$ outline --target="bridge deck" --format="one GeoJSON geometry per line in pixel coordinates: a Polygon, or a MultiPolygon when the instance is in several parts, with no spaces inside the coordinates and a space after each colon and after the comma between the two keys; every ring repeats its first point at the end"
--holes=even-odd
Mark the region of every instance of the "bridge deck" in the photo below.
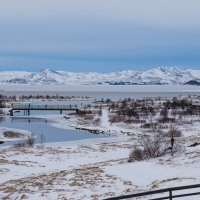
{"type": "Polygon", "coordinates": [[[14,105],[12,108],[12,110],[76,110],[79,108],[75,105],[14,105]]]}
{"type": "Polygon", "coordinates": [[[13,105],[12,109],[10,111],[10,115],[13,116],[13,112],[17,110],[23,110],[28,112],[28,116],[29,115],[31,110],[44,110],[42,111],[49,110],[59,110],[62,115],[62,111],[66,110],[71,111],[76,111],[77,114],[79,111],[79,110],[77,105],[13,105]]]}

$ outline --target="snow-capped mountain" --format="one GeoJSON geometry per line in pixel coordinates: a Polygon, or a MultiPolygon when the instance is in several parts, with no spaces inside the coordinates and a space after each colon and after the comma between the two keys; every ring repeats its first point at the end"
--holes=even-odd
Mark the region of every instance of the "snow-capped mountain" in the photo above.
{"type": "Polygon", "coordinates": [[[185,83],[187,85],[193,85],[200,86],[200,79],[194,79],[192,80],[191,80],[185,83]]]}
{"type": "Polygon", "coordinates": [[[62,71],[56,71],[48,69],[44,69],[38,72],[5,71],[0,72],[0,84],[20,84],[41,85],[47,84],[70,85],[95,85],[99,84],[122,85],[153,85],[157,84],[161,85],[168,84],[184,84],[192,80],[200,79],[200,70],[196,70],[188,69],[185,70],[174,67],[159,67],[149,70],[143,72],[139,71],[125,70],[116,72],[108,73],[98,73],[94,72],[86,73],[78,73],[62,71]]]}

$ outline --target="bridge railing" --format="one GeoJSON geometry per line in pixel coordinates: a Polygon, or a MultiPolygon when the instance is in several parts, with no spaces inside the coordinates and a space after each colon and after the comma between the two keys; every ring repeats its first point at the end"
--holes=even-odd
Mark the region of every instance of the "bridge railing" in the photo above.
{"type": "MultiPolygon", "coordinates": [[[[168,196],[156,198],[149,198],[147,199],[154,200],[163,200],[167,199],[171,200],[177,198],[185,197],[190,196],[200,195],[200,184],[195,184],[197,185],[192,185],[176,187],[169,188],[157,190],[146,192],[133,194],[122,196],[117,197],[113,197],[105,199],[103,200],[113,200],[130,199],[130,198],[132,199],[136,197],[143,197],[151,195],[158,194],[168,193],[168,196]],[[195,189],[195,188],[199,188],[197,192],[181,194],[173,194],[174,191],[180,191],[184,190],[195,189]]],[[[200,199],[199,197],[198,199],[200,199]]]]}
{"type": "Polygon", "coordinates": [[[45,109],[43,110],[48,109],[78,109],[78,106],[76,105],[32,105],[26,104],[28,105],[13,105],[12,108],[17,110],[18,109],[45,109]]]}

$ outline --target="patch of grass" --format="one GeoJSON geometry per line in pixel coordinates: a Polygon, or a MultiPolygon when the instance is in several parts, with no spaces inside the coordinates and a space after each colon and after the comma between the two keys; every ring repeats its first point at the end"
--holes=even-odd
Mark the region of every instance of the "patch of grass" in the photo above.
{"type": "Polygon", "coordinates": [[[20,142],[18,143],[13,145],[14,148],[19,148],[30,147],[34,147],[35,143],[35,139],[33,135],[29,136],[31,137],[27,137],[29,138],[25,140],[26,141],[20,142]]]}
{"type": "Polygon", "coordinates": [[[9,138],[19,138],[25,136],[22,134],[17,132],[11,131],[6,131],[4,132],[3,133],[4,137],[9,138]]]}

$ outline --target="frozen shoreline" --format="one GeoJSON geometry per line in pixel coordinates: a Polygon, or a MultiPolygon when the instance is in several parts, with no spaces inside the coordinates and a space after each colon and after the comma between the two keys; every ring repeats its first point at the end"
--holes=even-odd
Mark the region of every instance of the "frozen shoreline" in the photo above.
{"type": "Polygon", "coordinates": [[[23,129],[19,129],[4,127],[0,127],[0,141],[6,142],[17,141],[23,140],[26,139],[31,136],[31,132],[28,131],[23,129]],[[3,133],[5,132],[13,132],[18,133],[22,136],[15,138],[14,137],[12,138],[5,137],[3,133]]]}

